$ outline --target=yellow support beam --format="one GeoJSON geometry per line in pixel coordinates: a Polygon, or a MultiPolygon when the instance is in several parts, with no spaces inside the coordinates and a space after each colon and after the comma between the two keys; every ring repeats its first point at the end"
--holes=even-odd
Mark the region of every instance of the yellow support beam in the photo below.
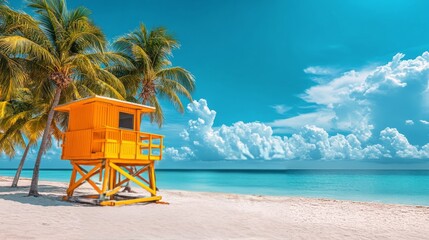
{"type": "Polygon", "coordinates": [[[107,192],[106,195],[107,196],[111,196],[117,193],[121,188],[121,186],[119,186],[115,188],[112,190],[107,192]]]}
{"type": "MultiPolygon", "coordinates": [[[[140,175],[142,173],[143,173],[148,170],[149,165],[148,165],[144,167],[132,174],[132,176],[138,177],[142,179],[140,175]]],[[[118,186],[122,185],[127,182],[130,181],[129,179],[125,178],[125,179],[121,181],[120,179],[114,186],[118,186]]],[[[125,168],[129,171],[130,171],[127,167],[123,167],[125,168]]],[[[148,183],[147,181],[143,179],[146,183],[148,183]]]]}
{"type": "MultiPolygon", "coordinates": [[[[156,185],[155,176],[154,167],[154,163],[151,163],[149,169],[149,176],[150,188],[154,191],[156,192],[156,185]]],[[[154,193],[153,197],[155,195],[154,193]]]]}
{"type": "Polygon", "coordinates": [[[104,165],[104,177],[102,185],[102,193],[104,193],[108,190],[109,186],[110,176],[110,165],[107,161],[104,165]]]}
{"type": "Polygon", "coordinates": [[[109,166],[113,168],[121,174],[129,179],[147,191],[153,195],[156,195],[156,191],[148,187],[139,181],[134,177],[123,170],[119,167],[114,164],[115,163],[110,162],[109,166]]]}
{"type": "Polygon", "coordinates": [[[148,202],[158,201],[162,199],[162,197],[160,196],[155,196],[153,197],[139,198],[127,200],[123,200],[115,201],[112,200],[108,201],[104,201],[100,202],[100,205],[105,206],[115,206],[131,204],[137,203],[148,202]]]}

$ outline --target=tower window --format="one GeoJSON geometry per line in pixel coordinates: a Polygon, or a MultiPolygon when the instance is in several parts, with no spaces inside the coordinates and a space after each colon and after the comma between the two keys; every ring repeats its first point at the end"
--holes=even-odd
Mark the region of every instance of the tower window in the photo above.
{"type": "Polygon", "coordinates": [[[127,113],[119,112],[119,128],[129,129],[133,130],[134,128],[134,115],[132,114],[127,113]]]}

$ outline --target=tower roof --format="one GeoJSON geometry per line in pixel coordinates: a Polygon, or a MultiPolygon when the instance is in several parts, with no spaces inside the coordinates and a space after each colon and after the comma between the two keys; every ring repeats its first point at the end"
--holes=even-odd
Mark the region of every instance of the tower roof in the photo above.
{"type": "Polygon", "coordinates": [[[90,97],[84,98],[70,102],[65,104],[59,105],[55,108],[56,111],[65,112],[69,112],[71,107],[73,107],[90,103],[95,102],[103,102],[122,107],[139,110],[143,112],[153,112],[155,111],[155,107],[139,104],[121,100],[116,99],[102,96],[95,95],[90,97]]]}

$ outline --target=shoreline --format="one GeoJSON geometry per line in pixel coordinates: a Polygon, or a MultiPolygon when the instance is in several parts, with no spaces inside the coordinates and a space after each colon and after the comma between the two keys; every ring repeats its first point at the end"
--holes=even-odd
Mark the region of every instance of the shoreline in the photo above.
{"type": "MultiPolygon", "coordinates": [[[[198,192],[204,191],[209,192],[273,196],[279,196],[313,198],[320,198],[366,202],[420,206],[429,206],[429,189],[425,183],[429,181],[429,172],[423,171],[402,171],[395,171],[369,172],[351,171],[345,173],[341,171],[319,171],[307,173],[302,171],[276,174],[272,172],[229,172],[176,171],[170,172],[161,171],[157,172],[157,186],[162,190],[168,189],[198,192]]],[[[71,171],[67,170],[41,171],[41,179],[52,181],[69,182],[71,171]]],[[[0,176],[14,176],[15,171],[0,171],[0,176]]],[[[32,172],[26,171],[21,176],[31,178],[32,172]]]]}
{"type": "MultiPolygon", "coordinates": [[[[327,197],[313,197],[309,196],[289,195],[277,195],[257,194],[235,193],[225,192],[211,191],[194,191],[190,190],[170,189],[161,189],[162,192],[178,192],[194,194],[212,194],[217,195],[215,194],[226,195],[235,195],[245,197],[255,197],[278,198],[287,198],[315,200],[326,201],[336,201],[356,203],[367,204],[376,204],[398,206],[419,207],[428,208],[429,210],[429,205],[417,204],[413,204],[395,203],[379,201],[372,201],[344,199],[338,199],[334,197],[331,198],[327,197]]],[[[51,180],[41,181],[42,182],[59,183],[68,185],[68,181],[63,181],[59,180],[55,181],[51,180]]],[[[0,175],[0,183],[4,179],[11,181],[14,179],[10,176],[4,176],[0,175]]],[[[21,177],[19,182],[23,181],[30,181],[32,178],[21,177]]],[[[64,193],[65,196],[65,190],[64,193]]]]}
{"type": "MultiPolygon", "coordinates": [[[[113,207],[105,207],[61,201],[68,183],[45,181],[40,181],[41,198],[26,197],[30,180],[22,179],[18,188],[14,189],[9,188],[12,177],[0,177],[0,210],[2,214],[0,221],[0,239],[92,239],[96,238],[113,239],[140,239],[144,237],[152,239],[300,239],[364,239],[422,239],[429,235],[429,207],[404,205],[293,197],[282,197],[182,191],[177,190],[159,191],[163,201],[170,203],[169,205],[152,203],[113,207]]],[[[84,194],[90,188],[82,188],[79,192],[84,194]]]]}
{"type": "MultiPolygon", "coordinates": [[[[236,195],[236,197],[242,197],[246,198],[250,197],[263,198],[272,198],[304,200],[332,201],[334,202],[338,201],[341,202],[347,202],[359,204],[367,204],[399,206],[410,207],[427,208],[429,212],[429,206],[425,205],[413,204],[391,203],[384,202],[380,201],[366,201],[354,200],[342,199],[319,197],[298,196],[278,195],[250,194],[238,193],[221,192],[197,191],[188,190],[170,189],[161,189],[161,193],[186,193],[193,194],[216,195],[236,195]]],[[[64,184],[65,190],[68,185],[68,181],[64,181],[40,180],[39,182],[51,183],[55,185],[58,184],[64,184]]],[[[0,175],[0,183],[0,187],[4,187],[1,182],[8,181],[12,182],[13,177],[0,175]]],[[[31,178],[21,177],[18,184],[18,188],[26,187],[20,185],[21,181],[31,181],[31,178]]],[[[84,185],[83,183],[82,187],[86,190],[91,190],[91,188],[84,185]]],[[[64,190],[64,196],[66,195],[64,190]]]]}

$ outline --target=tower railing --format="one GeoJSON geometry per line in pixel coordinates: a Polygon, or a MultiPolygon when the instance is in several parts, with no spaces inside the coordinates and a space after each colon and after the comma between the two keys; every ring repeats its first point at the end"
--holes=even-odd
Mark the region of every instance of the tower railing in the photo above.
{"type": "Polygon", "coordinates": [[[120,159],[129,159],[154,161],[162,159],[163,145],[163,136],[158,134],[148,133],[119,128],[107,127],[102,127],[102,128],[83,130],[72,131],[64,133],[63,143],[64,149],[63,154],[63,158],[68,159],[80,159],[84,158],[97,159],[105,158],[120,159]],[[83,146],[78,155],[67,149],[72,149],[71,145],[76,145],[83,146]]]}

